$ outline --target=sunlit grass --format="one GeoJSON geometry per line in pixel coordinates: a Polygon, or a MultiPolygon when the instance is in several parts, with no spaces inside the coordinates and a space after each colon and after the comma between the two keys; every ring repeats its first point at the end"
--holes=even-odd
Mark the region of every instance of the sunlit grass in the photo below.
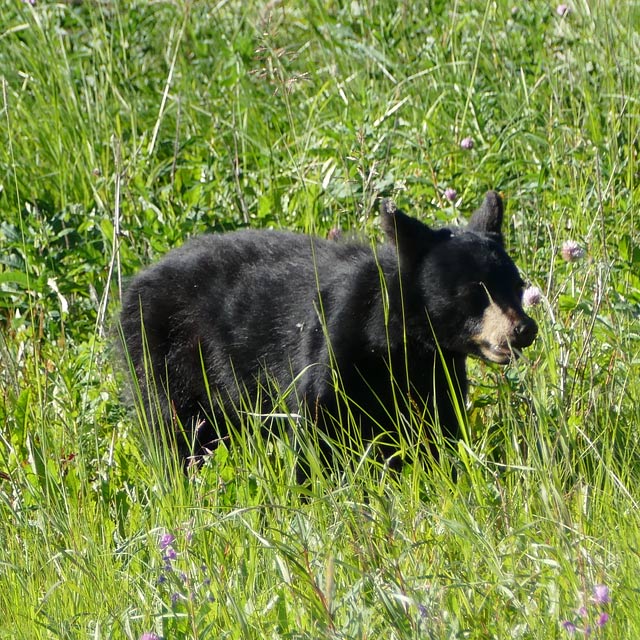
{"type": "Polygon", "coordinates": [[[4,638],[206,638],[563,638],[591,627],[593,638],[635,638],[640,634],[638,606],[640,363],[640,242],[638,218],[638,9],[631,2],[576,1],[563,16],[550,3],[464,2],[241,3],[141,2],[16,3],[3,7],[0,47],[0,635],[4,638]],[[198,471],[186,473],[142,415],[123,403],[124,375],[114,364],[115,319],[121,286],[134,271],[194,234],[243,227],[282,227],[325,235],[335,227],[364,238],[379,236],[376,202],[388,195],[431,224],[452,223],[467,216],[489,187],[503,191],[507,204],[507,245],[528,281],[540,289],[543,301],[533,309],[541,333],[522,361],[505,369],[473,361],[467,435],[453,450],[443,450],[443,469],[416,461],[394,475],[354,440],[334,444],[338,464],[332,469],[317,459],[317,443],[305,423],[276,419],[280,437],[264,437],[258,399],[247,399],[242,427],[198,471]],[[301,487],[296,481],[297,449],[308,458],[312,480],[301,487]],[[585,250],[576,262],[563,259],[562,248],[569,240],[585,250]]]}

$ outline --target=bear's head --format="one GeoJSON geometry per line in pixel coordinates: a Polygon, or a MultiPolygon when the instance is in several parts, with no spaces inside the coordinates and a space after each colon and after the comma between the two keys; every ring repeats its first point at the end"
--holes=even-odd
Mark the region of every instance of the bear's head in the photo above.
{"type": "Polygon", "coordinates": [[[537,324],[522,310],[523,281],[514,263],[505,251],[502,234],[503,204],[499,195],[491,190],[464,229],[433,229],[398,210],[391,201],[383,201],[381,209],[383,227],[388,239],[396,246],[405,302],[413,309],[412,314],[424,312],[424,325],[428,334],[435,337],[441,348],[465,355],[472,355],[504,365],[519,354],[519,350],[532,344],[537,334],[537,324]]]}

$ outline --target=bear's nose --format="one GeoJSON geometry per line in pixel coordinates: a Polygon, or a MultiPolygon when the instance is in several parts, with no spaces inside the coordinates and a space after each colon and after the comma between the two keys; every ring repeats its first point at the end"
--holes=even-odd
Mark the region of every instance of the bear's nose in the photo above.
{"type": "Polygon", "coordinates": [[[520,347],[526,347],[532,344],[537,335],[538,329],[536,322],[532,318],[525,316],[514,328],[515,346],[520,347]]]}

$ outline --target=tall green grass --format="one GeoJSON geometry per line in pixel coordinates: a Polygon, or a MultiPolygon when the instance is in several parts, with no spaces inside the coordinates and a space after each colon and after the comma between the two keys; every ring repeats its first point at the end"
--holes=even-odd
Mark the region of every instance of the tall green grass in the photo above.
{"type": "Polygon", "coordinates": [[[576,1],[562,17],[550,3],[373,1],[289,3],[193,2],[4,2],[0,52],[0,638],[138,638],[151,631],[164,638],[562,638],[591,624],[593,637],[634,638],[640,634],[639,591],[640,254],[638,170],[640,15],[634,2],[576,1]],[[349,452],[342,474],[317,465],[310,488],[295,484],[295,457],[286,440],[260,438],[260,420],[249,417],[232,445],[220,447],[200,472],[186,477],[137,416],[121,403],[123,381],[113,364],[113,325],[122,286],[136,270],[196,233],[246,227],[283,227],[325,235],[334,226],[363,237],[378,237],[376,200],[388,195],[429,223],[453,223],[468,216],[487,188],[499,188],[507,198],[507,245],[527,278],[544,292],[544,302],[533,311],[542,331],[526,359],[506,369],[472,362],[468,437],[444,457],[460,468],[457,481],[417,463],[391,477],[359,452],[349,452]],[[578,263],[561,260],[564,241],[577,240],[587,253],[578,263]],[[611,602],[600,604],[594,586],[607,585],[611,602]],[[458,190],[454,204],[444,198],[446,187],[458,190]],[[459,147],[465,137],[473,137],[473,150],[459,147]]]}

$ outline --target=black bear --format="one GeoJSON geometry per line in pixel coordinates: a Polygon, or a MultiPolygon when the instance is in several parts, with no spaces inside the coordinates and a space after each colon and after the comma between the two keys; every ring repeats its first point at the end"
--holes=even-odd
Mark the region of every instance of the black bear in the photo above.
{"type": "Polygon", "coordinates": [[[355,429],[362,442],[376,442],[376,450],[386,459],[395,459],[398,430],[416,422],[425,426],[426,445],[437,456],[432,437],[437,424],[449,441],[459,439],[460,412],[466,392],[466,357],[471,355],[504,365],[535,340],[537,325],[522,309],[523,280],[504,248],[502,232],[503,204],[499,194],[490,191],[465,228],[433,229],[397,209],[389,200],[381,205],[382,224],[388,242],[376,247],[272,230],[248,230],[197,237],[134,277],[124,296],[121,317],[122,337],[152,424],[169,426],[183,460],[198,459],[228,435],[228,424],[240,424],[244,398],[261,397],[265,414],[274,409],[271,389],[288,390],[287,411],[306,417],[304,424],[335,439],[346,429],[355,429]]]}

